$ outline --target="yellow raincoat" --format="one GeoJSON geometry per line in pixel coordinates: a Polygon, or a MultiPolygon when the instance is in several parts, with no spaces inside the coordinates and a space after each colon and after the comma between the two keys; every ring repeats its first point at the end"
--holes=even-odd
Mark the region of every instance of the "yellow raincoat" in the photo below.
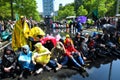
{"type": "Polygon", "coordinates": [[[34,50],[33,53],[33,57],[32,55],[33,64],[35,62],[36,63],[44,65],[48,63],[50,59],[50,55],[51,53],[48,49],[41,45],[43,44],[40,43],[36,43],[35,46],[36,48],[37,46],[38,50],[34,50]],[[40,55],[40,56],[39,57],[39,55],[40,55]]]}
{"type": "Polygon", "coordinates": [[[27,45],[27,39],[29,34],[30,28],[29,28],[27,23],[25,21],[23,25],[22,24],[21,20],[18,20],[15,25],[13,30],[12,37],[12,47],[14,50],[15,51],[22,47],[22,46],[27,45]]]}
{"type": "Polygon", "coordinates": [[[29,36],[33,38],[35,39],[33,40],[37,40],[37,35],[40,35],[45,36],[45,35],[44,31],[40,28],[36,26],[34,27],[30,30],[29,36]]]}

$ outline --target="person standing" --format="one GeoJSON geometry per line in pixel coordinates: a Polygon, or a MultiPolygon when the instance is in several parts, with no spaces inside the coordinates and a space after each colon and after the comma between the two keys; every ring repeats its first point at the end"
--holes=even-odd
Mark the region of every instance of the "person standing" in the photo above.
{"type": "Polygon", "coordinates": [[[29,33],[30,30],[27,23],[25,21],[25,17],[23,16],[21,16],[21,19],[17,21],[14,27],[12,35],[12,47],[14,51],[17,51],[18,50],[23,46],[27,44],[27,40],[29,33]]]}

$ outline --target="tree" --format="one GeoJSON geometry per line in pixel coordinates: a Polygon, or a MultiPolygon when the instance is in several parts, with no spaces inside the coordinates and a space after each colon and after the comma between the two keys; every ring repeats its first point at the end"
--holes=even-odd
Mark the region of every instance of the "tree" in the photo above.
{"type": "Polygon", "coordinates": [[[58,17],[57,15],[58,19],[62,19],[65,18],[65,17],[70,15],[69,11],[70,12],[73,13],[72,16],[73,14],[77,16],[80,15],[88,15],[86,16],[91,18],[94,17],[96,19],[101,18],[99,17],[110,16],[114,16],[116,13],[116,8],[117,0],[75,0],[75,2],[71,4],[67,4],[67,5],[61,8],[60,9],[58,12],[58,17]],[[74,12],[73,9],[69,9],[72,8],[74,7],[74,12]],[[68,8],[69,7],[71,8],[68,8]]]}
{"type": "Polygon", "coordinates": [[[82,5],[84,0],[73,0],[75,1],[74,5],[74,9],[77,16],[79,15],[77,15],[79,7],[82,5]]]}
{"type": "Polygon", "coordinates": [[[1,0],[0,5],[1,5],[0,10],[1,10],[0,13],[1,20],[7,17],[10,17],[11,16],[10,12],[11,12],[10,8],[10,4],[7,2],[3,2],[5,1],[1,0]]]}
{"type": "MultiPolygon", "coordinates": [[[[33,18],[34,19],[38,21],[40,21],[39,11],[38,13],[37,9],[37,5],[36,0],[12,0],[14,4],[13,3],[14,17],[16,12],[17,14],[26,16],[28,18],[32,16],[33,18]]],[[[0,3],[1,7],[0,8],[1,12],[0,10],[0,17],[3,19],[7,19],[5,18],[11,19],[10,16],[11,18],[11,13],[10,0],[1,0],[0,3]]]]}
{"type": "Polygon", "coordinates": [[[59,20],[64,19],[68,16],[74,16],[75,15],[74,8],[74,4],[72,3],[73,4],[68,4],[60,9],[58,12],[57,20],[58,19],[59,20]]]}
{"type": "Polygon", "coordinates": [[[116,8],[115,10],[116,3],[115,5],[116,0],[84,0],[83,5],[88,12],[88,15],[90,18],[94,10],[98,10],[98,17],[102,17],[106,15],[108,16],[112,16],[116,14],[115,13],[116,8]]]}
{"type": "Polygon", "coordinates": [[[106,15],[109,16],[114,16],[116,14],[116,10],[117,0],[107,0],[105,4],[105,5],[107,9],[106,15]]]}
{"type": "Polygon", "coordinates": [[[37,9],[37,5],[36,0],[16,0],[15,4],[16,2],[16,5],[14,5],[14,13],[18,13],[20,15],[24,15],[28,18],[32,16],[33,18],[34,19],[38,21],[40,21],[39,11],[38,13],[37,9]]]}
{"type": "Polygon", "coordinates": [[[83,7],[85,6],[81,5],[78,10],[77,15],[87,15],[88,13],[88,11],[83,7]]]}

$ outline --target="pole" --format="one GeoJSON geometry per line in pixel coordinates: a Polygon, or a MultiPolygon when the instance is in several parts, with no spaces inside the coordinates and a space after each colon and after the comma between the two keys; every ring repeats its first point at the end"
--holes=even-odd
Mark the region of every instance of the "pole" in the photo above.
{"type": "Polygon", "coordinates": [[[111,76],[112,70],[112,63],[111,61],[109,71],[108,80],[111,80],[111,76]]]}
{"type": "Polygon", "coordinates": [[[13,0],[10,0],[11,10],[11,19],[13,22],[13,0]]]}

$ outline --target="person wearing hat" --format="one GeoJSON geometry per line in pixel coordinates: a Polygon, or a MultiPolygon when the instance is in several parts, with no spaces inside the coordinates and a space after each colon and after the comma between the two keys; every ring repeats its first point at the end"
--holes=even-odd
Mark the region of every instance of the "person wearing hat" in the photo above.
{"type": "Polygon", "coordinates": [[[69,34],[66,34],[66,37],[64,41],[65,44],[66,39],[70,39],[72,44],[73,44],[73,42],[69,34]]]}
{"type": "Polygon", "coordinates": [[[25,18],[26,17],[22,16],[21,15],[20,20],[18,20],[15,24],[12,34],[12,47],[14,51],[17,51],[18,50],[23,46],[27,44],[27,39],[29,34],[30,28],[29,29],[27,22],[26,24],[25,18]]]}
{"type": "Polygon", "coordinates": [[[85,70],[82,65],[85,65],[85,63],[80,52],[75,49],[73,44],[72,44],[70,39],[66,39],[64,44],[66,53],[66,57],[67,55],[69,59],[73,65],[74,66],[78,68],[79,68],[80,72],[82,69],[82,71],[86,71],[85,70]]]}

